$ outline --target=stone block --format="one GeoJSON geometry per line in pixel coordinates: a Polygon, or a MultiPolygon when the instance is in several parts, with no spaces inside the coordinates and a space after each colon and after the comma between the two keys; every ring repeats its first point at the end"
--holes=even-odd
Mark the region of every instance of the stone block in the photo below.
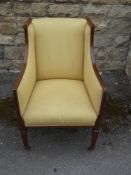
{"type": "Polygon", "coordinates": [[[4,52],[4,58],[8,60],[8,59],[17,60],[22,60],[24,57],[24,48],[22,47],[8,46],[6,46],[4,52]]]}
{"type": "Polygon", "coordinates": [[[8,70],[12,68],[13,69],[14,69],[13,64],[11,60],[6,60],[2,59],[4,60],[0,60],[0,70],[8,70]]]}
{"type": "Polygon", "coordinates": [[[20,68],[20,62],[21,64],[22,60],[11,60],[3,59],[5,60],[0,60],[0,70],[6,71],[4,70],[10,71],[14,71],[18,72],[18,71],[20,68]]]}
{"type": "Polygon", "coordinates": [[[121,3],[127,5],[131,5],[131,0],[121,0],[121,3]]]}
{"type": "Polygon", "coordinates": [[[12,16],[13,14],[13,10],[12,9],[13,7],[13,3],[11,2],[0,2],[0,16],[7,16],[5,17],[9,16],[12,16]]]}
{"type": "Polygon", "coordinates": [[[67,5],[62,4],[64,5],[58,4],[53,4],[49,6],[48,13],[49,16],[58,16],[65,17],[63,16],[72,17],[78,17],[80,12],[80,6],[78,5],[71,5],[67,4],[69,5],[65,4],[67,5]]]}
{"type": "Polygon", "coordinates": [[[86,17],[87,16],[100,18],[99,17],[103,18],[108,16],[107,15],[110,7],[111,6],[106,5],[100,6],[94,6],[90,4],[86,5],[82,5],[81,11],[81,15],[86,17]]]}
{"type": "Polygon", "coordinates": [[[116,47],[129,47],[130,36],[128,35],[121,35],[117,36],[114,40],[113,45],[116,47]]]}
{"type": "Polygon", "coordinates": [[[92,4],[99,5],[108,5],[121,4],[120,0],[91,0],[92,4]]]}
{"type": "MultiPolygon", "coordinates": [[[[127,57],[127,53],[128,49],[127,47],[123,48],[125,47],[116,48],[112,46],[107,47],[95,48],[94,53],[96,60],[108,61],[109,62],[118,61],[122,63],[122,62],[126,62],[127,60],[126,61],[127,57]]],[[[116,69],[118,68],[117,66],[116,69]]]]}
{"type": "Polygon", "coordinates": [[[31,3],[20,2],[16,2],[14,5],[14,12],[16,15],[25,16],[31,16],[31,3]]]}
{"type": "Polygon", "coordinates": [[[4,35],[0,34],[0,45],[13,45],[14,43],[14,37],[15,39],[14,35],[4,35]]]}
{"type": "Polygon", "coordinates": [[[94,37],[94,47],[99,47],[99,48],[103,47],[107,47],[112,45],[113,36],[112,36],[109,34],[102,34],[104,35],[98,34],[96,33],[94,37]]]}
{"type": "Polygon", "coordinates": [[[65,3],[65,2],[70,3],[76,3],[80,1],[78,0],[55,0],[56,2],[65,3]]]}
{"type": "Polygon", "coordinates": [[[86,3],[85,4],[90,2],[90,0],[81,0],[82,3],[86,3]]]}
{"type": "Polygon", "coordinates": [[[126,61],[120,62],[122,61],[116,60],[118,61],[113,61],[107,60],[109,61],[105,60],[97,60],[97,65],[100,71],[103,70],[101,71],[106,71],[111,70],[109,71],[116,70],[124,70],[125,68],[126,61]]]}
{"type": "Polygon", "coordinates": [[[24,45],[25,41],[24,33],[20,33],[16,36],[15,40],[15,44],[16,46],[23,45],[24,45]]]}
{"type": "Polygon", "coordinates": [[[17,28],[16,23],[7,23],[3,22],[5,23],[0,23],[0,33],[3,34],[8,34],[6,35],[12,34],[16,34],[17,32],[17,28]]]}
{"type": "Polygon", "coordinates": [[[115,18],[122,18],[131,19],[131,6],[119,5],[115,6],[111,6],[113,7],[109,10],[108,17],[110,17],[114,19],[115,18]]]}
{"type": "Polygon", "coordinates": [[[48,3],[32,3],[31,8],[32,13],[31,11],[32,16],[45,16],[46,15],[46,11],[48,7],[48,3]]]}
{"type": "Polygon", "coordinates": [[[19,2],[41,2],[42,1],[42,2],[47,0],[17,0],[19,2]]]}
{"type": "Polygon", "coordinates": [[[112,19],[110,22],[110,33],[115,34],[120,34],[118,35],[125,34],[130,34],[131,30],[131,20],[117,19],[112,19]]]}
{"type": "Polygon", "coordinates": [[[4,16],[0,16],[0,24],[1,22],[6,23],[15,23],[16,21],[16,17],[12,17],[4,16]]]}

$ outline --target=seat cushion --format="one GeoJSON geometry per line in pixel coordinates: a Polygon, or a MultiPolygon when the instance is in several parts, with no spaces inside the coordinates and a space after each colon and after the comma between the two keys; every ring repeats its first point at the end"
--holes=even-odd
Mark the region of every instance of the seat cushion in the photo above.
{"type": "Polygon", "coordinates": [[[91,103],[84,84],[83,81],[76,80],[62,79],[54,79],[50,80],[37,81],[31,97],[28,104],[25,112],[23,116],[25,123],[26,126],[87,126],[85,125],[94,126],[97,116],[95,112],[91,103]]]}
{"type": "Polygon", "coordinates": [[[83,47],[84,41],[84,37],[85,27],[87,23],[86,19],[70,18],[42,18],[38,19],[33,19],[32,22],[34,28],[35,34],[35,42],[36,60],[37,80],[40,80],[56,78],[65,78],[82,80],[83,78],[83,57],[84,45],[83,47]]]}

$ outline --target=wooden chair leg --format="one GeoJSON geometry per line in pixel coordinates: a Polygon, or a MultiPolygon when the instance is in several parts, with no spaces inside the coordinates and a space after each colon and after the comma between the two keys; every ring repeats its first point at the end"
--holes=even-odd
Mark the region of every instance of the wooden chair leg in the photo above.
{"type": "Polygon", "coordinates": [[[88,150],[93,150],[95,147],[98,136],[99,132],[99,129],[94,129],[93,127],[92,132],[91,144],[90,147],[89,146],[88,150]]]}
{"type": "Polygon", "coordinates": [[[27,129],[25,128],[26,129],[22,129],[20,130],[22,141],[24,145],[25,149],[30,149],[30,147],[28,143],[28,138],[27,129]]]}

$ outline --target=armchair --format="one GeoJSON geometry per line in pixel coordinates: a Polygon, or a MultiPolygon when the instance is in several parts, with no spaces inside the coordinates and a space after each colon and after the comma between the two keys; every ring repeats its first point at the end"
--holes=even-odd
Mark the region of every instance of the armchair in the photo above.
{"type": "Polygon", "coordinates": [[[90,149],[95,148],[102,116],[103,107],[105,102],[105,87],[94,62],[92,64],[92,50],[93,42],[94,26],[90,19],[74,18],[45,18],[33,19],[29,18],[24,25],[25,37],[25,59],[21,69],[21,73],[14,87],[14,95],[16,103],[19,122],[19,126],[22,139],[25,148],[29,148],[27,133],[27,128],[32,127],[88,127],[92,128],[92,135],[90,149]]]}

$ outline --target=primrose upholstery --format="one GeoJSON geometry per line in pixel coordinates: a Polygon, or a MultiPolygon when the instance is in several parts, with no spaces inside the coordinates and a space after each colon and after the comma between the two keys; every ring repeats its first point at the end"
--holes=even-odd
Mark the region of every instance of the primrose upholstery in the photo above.
{"type": "Polygon", "coordinates": [[[94,126],[99,113],[102,97],[102,89],[97,79],[93,69],[91,60],[90,51],[90,39],[91,31],[90,27],[85,19],[65,18],[43,18],[39,19],[33,19],[31,23],[28,27],[28,43],[29,45],[28,60],[25,72],[21,82],[17,90],[18,99],[20,110],[21,116],[22,116],[26,126],[94,126]]]}
{"type": "Polygon", "coordinates": [[[85,87],[83,81],[78,80],[60,79],[51,79],[53,80],[48,79],[50,80],[38,81],[36,84],[28,105],[28,107],[23,117],[26,122],[26,126],[34,125],[35,126],[47,125],[48,126],[71,126],[86,125],[90,125],[90,126],[94,125],[94,123],[97,117],[95,112],[90,102],[90,100],[85,87]]]}
{"type": "Polygon", "coordinates": [[[17,92],[19,103],[21,115],[23,115],[23,114],[25,110],[30,97],[34,86],[36,82],[36,67],[35,50],[34,35],[34,31],[32,26],[30,23],[30,26],[28,28],[29,40],[28,38],[29,42],[29,47],[27,63],[26,69],[23,76],[19,86],[17,90],[17,92]]]}
{"type": "Polygon", "coordinates": [[[83,78],[83,50],[84,32],[86,24],[86,20],[82,19],[66,19],[62,20],[57,18],[57,19],[53,18],[55,19],[50,20],[47,18],[43,19],[34,19],[32,22],[33,28],[34,26],[35,35],[36,61],[37,76],[37,80],[49,79],[56,78],[62,78],[77,79],[82,80],[83,78]]]}

